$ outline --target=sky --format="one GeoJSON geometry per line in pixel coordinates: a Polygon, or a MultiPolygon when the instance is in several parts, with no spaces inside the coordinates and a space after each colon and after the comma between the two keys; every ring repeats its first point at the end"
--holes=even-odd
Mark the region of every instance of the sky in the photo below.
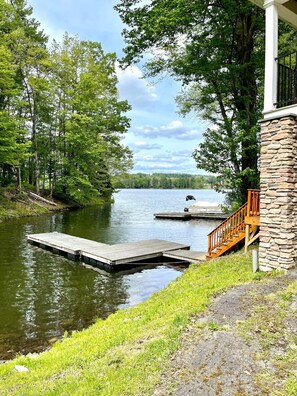
{"type": "MultiPolygon", "coordinates": [[[[170,77],[157,82],[144,79],[140,63],[123,70],[117,68],[119,94],[121,99],[126,99],[132,107],[131,111],[127,114],[131,120],[131,126],[123,141],[134,153],[134,166],[132,173],[142,172],[147,173],[175,173],[206,174],[201,170],[197,169],[195,162],[191,155],[202,139],[202,135],[206,127],[205,123],[196,117],[183,118],[178,113],[178,109],[175,103],[175,97],[180,89],[180,85],[170,77]]],[[[33,7],[33,16],[40,22],[40,26],[50,39],[62,40],[64,32],[78,36],[79,39],[100,42],[105,52],[115,52],[120,59],[125,45],[121,33],[124,26],[113,7],[118,0],[27,0],[28,4],[33,7]]]]}

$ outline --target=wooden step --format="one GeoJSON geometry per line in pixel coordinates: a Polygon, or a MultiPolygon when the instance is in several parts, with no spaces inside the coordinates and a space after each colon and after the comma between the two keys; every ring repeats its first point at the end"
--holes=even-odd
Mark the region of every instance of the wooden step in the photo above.
{"type": "Polygon", "coordinates": [[[234,247],[245,238],[245,232],[240,232],[236,238],[234,238],[230,239],[225,242],[224,242],[218,247],[212,253],[207,255],[206,258],[208,259],[220,257],[222,255],[228,252],[232,248],[234,247]]]}

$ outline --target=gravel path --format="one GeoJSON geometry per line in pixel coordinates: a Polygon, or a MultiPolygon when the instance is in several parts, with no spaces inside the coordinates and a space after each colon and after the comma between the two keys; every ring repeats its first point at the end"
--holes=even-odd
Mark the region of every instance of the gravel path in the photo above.
{"type": "Polygon", "coordinates": [[[185,396],[195,395],[210,396],[219,395],[223,396],[268,395],[286,395],[283,390],[287,374],[292,368],[282,364],[277,364],[288,352],[297,339],[297,308],[296,295],[283,295],[290,284],[297,280],[297,271],[293,270],[284,276],[271,278],[267,281],[243,285],[232,289],[216,297],[204,315],[193,318],[190,324],[183,335],[181,347],[173,357],[169,368],[163,377],[160,385],[155,389],[154,396],[168,395],[185,396]]]}

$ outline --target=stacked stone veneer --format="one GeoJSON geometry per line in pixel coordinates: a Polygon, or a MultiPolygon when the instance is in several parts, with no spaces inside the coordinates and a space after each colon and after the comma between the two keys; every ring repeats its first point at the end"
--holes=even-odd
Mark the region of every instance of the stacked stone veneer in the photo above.
{"type": "Polygon", "coordinates": [[[289,116],[268,121],[261,122],[261,174],[260,187],[261,191],[260,196],[260,233],[259,262],[261,270],[268,270],[273,268],[284,269],[288,269],[295,266],[297,259],[297,117],[293,116],[289,116]]]}

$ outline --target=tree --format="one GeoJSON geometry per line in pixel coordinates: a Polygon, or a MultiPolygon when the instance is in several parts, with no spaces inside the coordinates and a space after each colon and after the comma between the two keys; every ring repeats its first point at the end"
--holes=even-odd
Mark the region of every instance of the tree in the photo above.
{"type": "Polygon", "coordinates": [[[1,22],[0,33],[0,72],[1,76],[0,83],[0,110],[1,114],[0,137],[0,167],[2,175],[2,183],[8,183],[17,178],[19,186],[21,186],[21,167],[28,158],[30,145],[26,141],[26,117],[22,107],[26,101],[24,87],[24,81],[27,77],[23,71],[22,65],[25,63],[26,56],[38,42],[37,47],[45,40],[42,33],[38,31],[39,24],[31,18],[32,8],[27,6],[26,1],[22,0],[6,1],[0,0],[0,18],[1,22]]]}
{"type": "Polygon", "coordinates": [[[2,183],[8,183],[17,179],[20,188],[21,184],[21,169],[26,162],[30,161],[34,157],[29,155],[30,147],[35,147],[34,140],[32,146],[29,141],[36,131],[35,124],[36,113],[33,115],[33,94],[29,88],[30,84],[30,79],[36,75],[36,71],[41,58],[40,54],[45,52],[46,37],[39,29],[39,24],[35,19],[31,18],[32,8],[27,6],[26,0],[12,0],[8,1],[0,0],[0,18],[1,22],[0,33],[0,53],[1,57],[0,68],[1,79],[0,84],[0,104],[1,118],[0,135],[1,145],[0,166],[2,173],[2,183]],[[31,127],[32,131],[28,132],[31,127]]]}
{"type": "Polygon", "coordinates": [[[47,38],[39,27],[39,23],[32,16],[32,8],[27,5],[26,0],[0,0],[0,181],[1,185],[18,182],[21,187],[21,177],[36,188],[37,194],[41,188],[49,190],[51,195],[58,191],[82,204],[109,199],[113,189],[110,177],[118,172],[126,171],[131,165],[131,151],[121,144],[121,138],[129,126],[129,119],[124,115],[130,108],[127,101],[119,101],[115,68],[116,55],[104,53],[100,44],[88,41],[81,41],[66,34],[61,44],[55,43],[50,52],[47,47],[47,38]]]}
{"type": "Polygon", "coordinates": [[[183,82],[184,89],[178,100],[183,114],[193,111],[208,121],[210,125],[204,135],[204,141],[193,153],[198,167],[218,174],[222,181],[221,186],[227,187],[229,200],[241,203],[246,202],[246,189],[258,187],[258,128],[257,124],[262,106],[259,94],[262,88],[263,60],[263,39],[264,21],[262,11],[250,4],[250,0],[215,0],[211,2],[203,0],[157,0],[146,2],[139,0],[123,0],[115,7],[124,23],[130,28],[124,30],[123,34],[127,44],[122,62],[124,66],[138,61],[147,53],[154,54],[146,64],[148,76],[155,76],[161,73],[166,73],[183,82]]]}
{"type": "Polygon", "coordinates": [[[40,178],[42,163],[40,156],[43,147],[38,147],[42,140],[40,139],[44,128],[44,124],[48,121],[49,112],[48,99],[48,69],[50,65],[49,55],[45,47],[46,39],[42,36],[35,42],[35,34],[31,37],[26,35],[26,29],[15,31],[14,40],[14,54],[21,86],[22,93],[17,104],[18,111],[22,116],[27,126],[28,134],[31,144],[31,153],[28,163],[28,178],[29,183],[34,185],[38,194],[40,186],[40,178]]]}
{"type": "Polygon", "coordinates": [[[52,57],[53,67],[51,83],[55,98],[54,118],[56,146],[58,151],[56,156],[55,177],[59,174],[60,176],[56,187],[76,201],[82,203],[110,197],[113,190],[110,177],[119,171],[126,171],[131,165],[131,153],[129,149],[121,145],[121,136],[129,126],[129,119],[123,114],[131,108],[127,102],[118,100],[117,81],[115,70],[115,55],[104,53],[99,43],[79,40],[66,34],[61,45],[55,42],[52,49],[52,57]]]}

